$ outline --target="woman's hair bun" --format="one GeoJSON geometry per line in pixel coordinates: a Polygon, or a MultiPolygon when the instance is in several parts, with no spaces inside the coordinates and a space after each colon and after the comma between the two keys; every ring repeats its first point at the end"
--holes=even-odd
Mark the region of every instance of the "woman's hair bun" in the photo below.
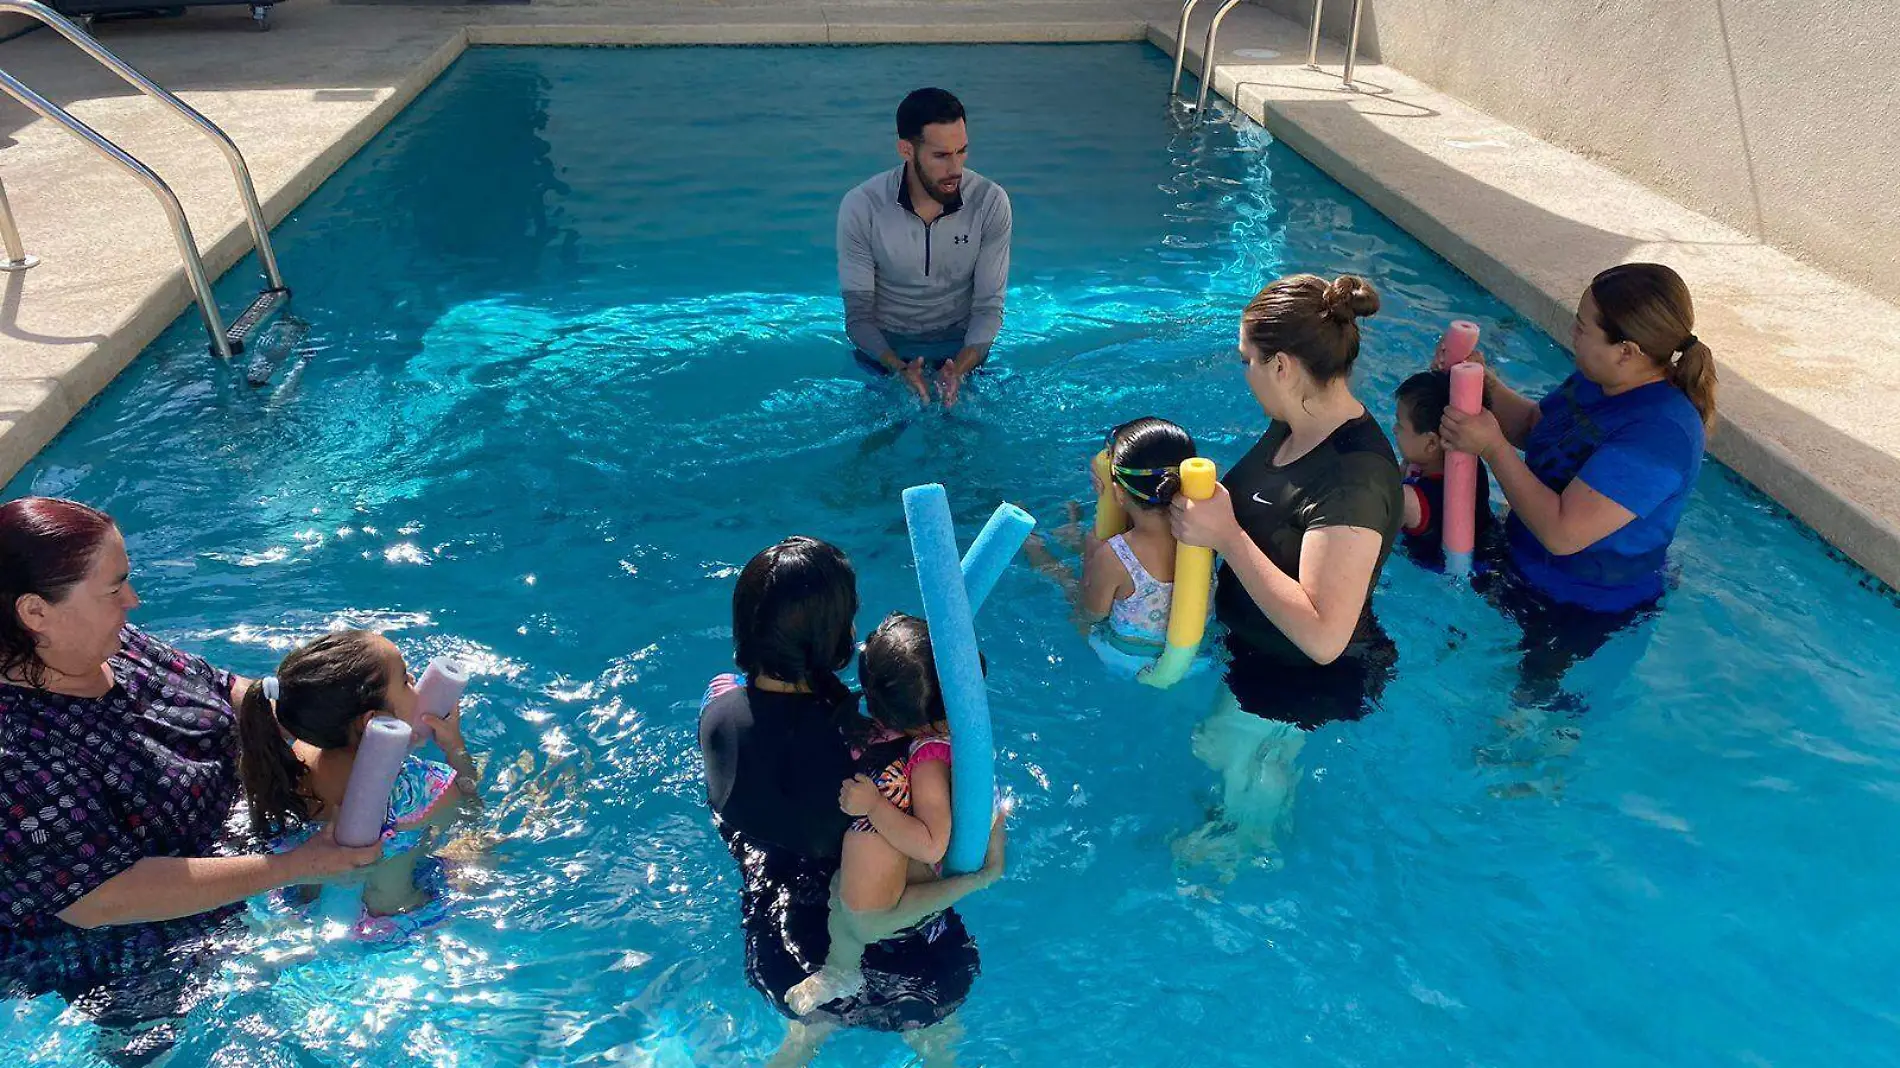
{"type": "Polygon", "coordinates": [[[1348,323],[1358,318],[1371,316],[1379,310],[1380,301],[1376,291],[1365,279],[1351,275],[1341,275],[1328,285],[1322,298],[1322,305],[1327,314],[1340,323],[1348,323]]]}

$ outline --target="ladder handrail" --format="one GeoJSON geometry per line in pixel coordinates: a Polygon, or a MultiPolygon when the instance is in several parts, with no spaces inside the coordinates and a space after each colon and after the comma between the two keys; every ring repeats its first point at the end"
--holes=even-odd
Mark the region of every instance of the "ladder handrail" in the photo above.
{"type": "Polygon", "coordinates": [[[1319,71],[1318,57],[1321,35],[1321,25],[1325,0],[1315,0],[1309,35],[1309,50],[1306,69],[1315,71],[1319,71]]]}
{"type": "Polygon", "coordinates": [[[1205,113],[1206,104],[1213,79],[1216,53],[1215,48],[1219,28],[1226,17],[1242,0],[1225,0],[1216,12],[1208,27],[1203,48],[1203,64],[1200,81],[1200,88],[1195,111],[1196,123],[1200,122],[1205,113]]]}
{"type": "Polygon", "coordinates": [[[219,356],[228,359],[233,355],[220,313],[182,205],[174,192],[154,171],[70,113],[49,101],[4,70],[0,70],[0,89],[43,117],[62,126],[142,182],[158,199],[170,222],[184,262],[188,282],[196,299],[213,347],[219,356]]]}
{"type": "Polygon", "coordinates": [[[1184,68],[1187,33],[1192,12],[1200,0],[1184,0],[1177,28],[1173,73],[1169,94],[1170,102],[1179,92],[1179,84],[1184,68]]]}
{"type": "Polygon", "coordinates": [[[34,19],[53,29],[93,59],[147,96],[159,101],[186,118],[216,142],[231,168],[247,215],[250,229],[268,285],[275,290],[285,288],[269,238],[268,230],[248,167],[240,151],[224,131],[175,95],[157,84],[101,45],[81,28],[37,0],[0,0],[0,13],[13,13],[34,19]]]}

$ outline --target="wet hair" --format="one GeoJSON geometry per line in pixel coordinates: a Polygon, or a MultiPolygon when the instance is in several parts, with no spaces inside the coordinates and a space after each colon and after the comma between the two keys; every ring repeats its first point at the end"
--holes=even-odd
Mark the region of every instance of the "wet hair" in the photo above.
{"type": "MultiPolygon", "coordinates": [[[[1451,375],[1449,370],[1428,370],[1414,374],[1401,383],[1395,392],[1398,408],[1414,431],[1420,433],[1437,433],[1451,398],[1451,375]]],[[[1490,408],[1488,381],[1482,401],[1484,406],[1490,408]]]]}
{"type": "MultiPolygon", "coordinates": [[[[895,611],[885,618],[867,639],[859,655],[859,681],[862,687],[866,715],[843,725],[847,735],[858,745],[866,742],[877,728],[909,734],[947,723],[947,715],[926,620],[895,611]]],[[[979,667],[987,674],[987,659],[979,652],[979,667]]]]}
{"type": "Polygon", "coordinates": [[[856,701],[836,673],[848,665],[854,650],[852,623],[859,607],[855,573],[845,553],[826,542],[796,535],[760,552],[743,568],[733,595],[733,626],[736,666],[750,678],[768,677],[791,684],[801,684],[838,709],[856,701]]]}
{"type": "Polygon", "coordinates": [[[263,680],[252,681],[238,708],[239,757],[238,769],[253,832],[263,838],[277,835],[307,820],[315,800],[304,784],[305,771],[283,734],[323,750],[352,747],[360,740],[360,723],[365,716],[385,709],[390,677],[385,653],[372,631],[343,631],[323,636],[291,652],[277,669],[279,695],[275,705],[265,697],[263,680]]]}
{"type": "Polygon", "coordinates": [[[1181,486],[1179,467],[1185,461],[1197,455],[1195,441],[1185,429],[1166,420],[1151,416],[1136,419],[1118,426],[1110,433],[1108,446],[1115,483],[1126,491],[1135,507],[1152,510],[1167,508],[1181,486]],[[1128,474],[1123,471],[1148,472],[1128,474]]]}
{"type": "Polygon", "coordinates": [[[920,88],[908,94],[900,104],[896,113],[897,136],[901,139],[915,143],[922,141],[924,128],[931,125],[957,122],[966,118],[964,107],[954,95],[940,88],[920,88]]]}
{"type": "Polygon", "coordinates": [[[866,715],[879,727],[905,733],[919,731],[944,722],[947,716],[925,620],[899,612],[887,616],[867,639],[859,658],[859,680],[863,689],[866,715]]]}
{"type": "Polygon", "coordinates": [[[1381,305],[1374,287],[1359,277],[1344,274],[1330,283],[1315,275],[1303,274],[1280,279],[1261,290],[1243,312],[1242,327],[1245,336],[1264,357],[1284,352],[1296,359],[1316,382],[1324,385],[1348,376],[1359,354],[1360,332],[1355,320],[1375,314],[1381,305]]]}
{"type": "Polygon", "coordinates": [[[1679,274],[1667,266],[1650,263],[1632,263],[1613,267],[1595,276],[1589,288],[1598,313],[1598,325],[1611,343],[1633,342],[1657,365],[1669,382],[1684,393],[1702,417],[1705,428],[1712,428],[1716,417],[1717,374],[1711,349],[1693,335],[1694,313],[1690,292],[1679,274]]]}
{"type": "Polygon", "coordinates": [[[26,595],[36,595],[51,604],[61,603],[87,576],[114,522],[105,513],[71,500],[29,496],[0,505],[0,674],[17,675],[31,688],[44,688],[47,667],[39,656],[37,639],[20,618],[18,603],[26,595]]]}

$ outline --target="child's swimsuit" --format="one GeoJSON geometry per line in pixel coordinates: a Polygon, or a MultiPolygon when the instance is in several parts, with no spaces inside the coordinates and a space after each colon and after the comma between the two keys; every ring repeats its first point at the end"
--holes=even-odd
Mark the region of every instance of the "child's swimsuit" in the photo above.
{"type": "MultiPolygon", "coordinates": [[[[1415,495],[1419,505],[1419,523],[1401,528],[1401,545],[1406,555],[1422,566],[1436,570],[1445,566],[1442,542],[1445,485],[1443,473],[1428,473],[1414,464],[1407,468],[1401,484],[1415,495]]],[[[1483,546],[1491,535],[1494,517],[1489,504],[1489,476],[1484,464],[1478,463],[1476,480],[1474,530],[1476,545],[1483,546]]]]}
{"type": "MultiPolygon", "coordinates": [[[[1109,616],[1089,637],[1089,643],[1107,667],[1117,675],[1132,678],[1152,664],[1165,648],[1175,583],[1158,581],[1145,569],[1123,536],[1118,535],[1105,542],[1127,569],[1135,587],[1131,595],[1112,604],[1109,616]]],[[[1197,658],[1189,674],[1197,674],[1207,668],[1205,659],[1197,658]]]]}
{"type": "Polygon", "coordinates": [[[1145,569],[1123,535],[1115,535],[1105,543],[1126,568],[1135,590],[1126,598],[1113,602],[1107,621],[1108,627],[1115,636],[1125,642],[1160,647],[1165,645],[1173,592],[1173,583],[1158,581],[1145,569]]]}
{"type": "MultiPolygon", "coordinates": [[[[459,799],[452,767],[413,756],[406,757],[393,788],[382,834],[383,855],[387,859],[422,847],[432,819],[459,799]]],[[[362,941],[387,941],[414,933],[441,921],[447,914],[444,869],[434,858],[421,858],[414,869],[414,886],[429,897],[429,901],[415,910],[388,916],[375,916],[365,910],[354,925],[352,936],[362,941]]],[[[274,853],[289,852],[323,829],[323,822],[308,821],[269,843],[274,853]]],[[[269,910],[301,910],[305,904],[294,886],[269,895],[269,910]]]]}
{"type": "MultiPolygon", "coordinates": [[[[861,773],[869,774],[880,795],[906,814],[913,814],[910,781],[914,769],[921,763],[935,761],[950,765],[953,752],[948,739],[940,736],[929,736],[912,739],[898,733],[885,733],[861,749],[854,750],[854,758],[860,762],[861,773]]],[[[871,832],[875,830],[868,817],[856,817],[850,828],[855,831],[871,832]]]]}

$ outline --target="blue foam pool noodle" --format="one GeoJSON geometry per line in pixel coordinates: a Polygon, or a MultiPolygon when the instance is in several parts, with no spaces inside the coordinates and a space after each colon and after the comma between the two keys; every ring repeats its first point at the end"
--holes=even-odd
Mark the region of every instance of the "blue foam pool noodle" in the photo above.
{"type": "Polygon", "coordinates": [[[954,527],[943,485],[932,484],[904,490],[903,504],[937,672],[951,731],[953,766],[953,829],[943,865],[947,873],[970,873],[981,869],[989,838],[994,792],[993,740],[985,684],[978,653],[970,601],[959,559],[954,527]]]}
{"type": "Polygon", "coordinates": [[[1005,502],[998,507],[963,557],[961,568],[971,614],[978,612],[1036,525],[1036,520],[1023,509],[1005,502]]]}

